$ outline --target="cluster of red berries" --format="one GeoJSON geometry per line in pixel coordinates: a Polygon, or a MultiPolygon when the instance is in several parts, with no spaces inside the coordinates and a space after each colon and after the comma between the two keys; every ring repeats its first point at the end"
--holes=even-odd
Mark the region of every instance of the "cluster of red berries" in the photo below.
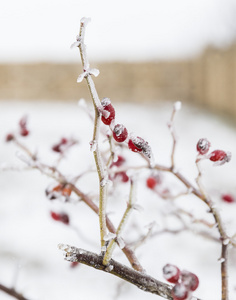
{"type": "MultiPolygon", "coordinates": [[[[140,137],[134,137],[130,136],[128,142],[128,146],[130,150],[134,152],[138,152],[142,153],[150,159],[151,153],[150,147],[146,141],[145,141],[140,137]]],[[[111,103],[111,102],[109,98],[105,98],[101,101],[102,109],[102,115],[101,119],[104,124],[110,126],[115,120],[115,110],[111,103]]],[[[113,137],[116,141],[120,143],[125,141],[128,137],[128,131],[126,127],[122,124],[116,124],[113,128],[113,137]]]]}
{"type": "MultiPolygon", "coordinates": [[[[19,124],[19,134],[24,137],[28,136],[29,135],[29,131],[27,127],[27,116],[24,116],[20,119],[19,124]]],[[[15,137],[13,133],[10,133],[6,135],[6,142],[10,142],[10,141],[14,140],[15,137]]]]}
{"type": "MultiPolygon", "coordinates": [[[[205,157],[214,162],[215,162],[215,165],[222,165],[227,162],[229,162],[231,158],[231,154],[230,152],[226,152],[222,150],[214,150],[209,154],[205,157]]],[[[199,140],[196,147],[199,154],[202,155],[206,155],[208,152],[210,148],[211,144],[207,139],[203,138],[199,140]]]]}
{"type": "Polygon", "coordinates": [[[180,270],[177,266],[170,264],[166,264],[163,268],[163,275],[166,280],[171,283],[175,284],[172,290],[172,294],[173,300],[187,300],[191,298],[191,293],[197,289],[199,285],[199,280],[197,276],[195,274],[185,270],[181,271],[180,270]]]}
{"type": "Polygon", "coordinates": [[[71,188],[67,185],[64,184],[60,184],[51,189],[46,189],[45,193],[48,198],[48,199],[52,200],[56,199],[61,196],[63,196],[67,199],[69,198],[72,192],[71,188]]]}
{"type": "Polygon", "coordinates": [[[51,211],[51,218],[56,221],[59,221],[65,224],[65,225],[69,225],[69,216],[65,213],[61,212],[63,213],[58,213],[51,211]]]}

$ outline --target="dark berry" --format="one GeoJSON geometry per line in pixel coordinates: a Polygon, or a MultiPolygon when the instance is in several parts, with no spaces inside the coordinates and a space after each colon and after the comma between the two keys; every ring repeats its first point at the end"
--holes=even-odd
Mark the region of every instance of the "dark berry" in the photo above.
{"type": "Polygon", "coordinates": [[[111,103],[110,99],[106,98],[104,98],[101,102],[101,104],[103,107],[104,112],[102,112],[102,116],[101,118],[102,122],[106,125],[110,125],[113,119],[114,121],[115,117],[115,110],[111,103]]]}
{"type": "Polygon", "coordinates": [[[166,280],[171,283],[177,283],[179,279],[180,273],[180,271],[178,267],[174,265],[170,264],[166,264],[163,268],[163,275],[166,280]]]}
{"type": "Polygon", "coordinates": [[[198,153],[199,151],[199,154],[203,155],[207,153],[208,152],[211,145],[209,141],[207,139],[203,138],[199,140],[197,144],[197,148],[196,146],[198,153]]]}
{"type": "Polygon", "coordinates": [[[235,200],[233,196],[229,194],[225,194],[221,196],[221,198],[224,202],[231,203],[235,202],[235,200]]]}
{"type": "Polygon", "coordinates": [[[117,124],[117,126],[116,124],[113,130],[113,138],[118,142],[124,142],[127,138],[128,136],[128,132],[126,128],[127,127],[123,127],[125,126],[121,124],[117,124]]]}
{"type": "Polygon", "coordinates": [[[186,286],[182,283],[178,283],[173,287],[172,292],[172,294],[173,300],[184,300],[188,299],[189,292],[186,286]]]}
{"type": "Polygon", "coordinates": [[[5,140],[7,141],[5,142],[10,142],[11,141],[15,138],[13,134],[9,133],[9,135],[8,133],[5,140]]]}
{"type": "Polygon", "coordinates": [[[69,223],[69,218],[67,214],[63,213],[61,213],[60,216],[60,221],[65,224],[68,225],[69,223]]]}
{"type": "Polygon", "coordinates": [[[29,132],[26,128],[22,128],[20,131],[20,135],[25,137],[26,136],[30,135],[29,134],[29,132]]]}
{"type": "Polygon", "coordinates": [[[197,276],[193,273],[186,271],[181,271],[180,277],[181,281],[189,290],[194,291],[198,288],[199,284],[199,280],[197,276]]]}

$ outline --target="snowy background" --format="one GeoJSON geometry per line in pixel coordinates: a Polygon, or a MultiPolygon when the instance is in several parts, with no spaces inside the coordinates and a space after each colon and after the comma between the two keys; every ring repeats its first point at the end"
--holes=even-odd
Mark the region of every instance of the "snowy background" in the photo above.
{"type": "MultiPolygon", "coordinates": [[[[18,272],[16,288],[31,300],[94,299],[129,299],[134,297],[138,299],[155,299],[156,295],[148,294],[116,278],[82,265],[71,270],[68,262],[64,261],[62,254],[57,248],[58,243],[67,243],[99,253],[99,229],[97,216],[81,202],[74,204],[64,203],[58,200],[50,201],[45,197],[45,189],[55,182],[40,174],[37,170],[1,172],[0,231],[0,281],[10,287],[15,280],[16,269],[18,272]],[[50,219],[50,210],[58,212],[63,211],[68,213],[71,220],[71,227],[50,219]]],[[[12,103],[2,102],[1,107],[1,141],[4,141],[5,134],[17,130],[17,123],[21,116],[27,113],[29,117],[30,136],[21,140],[33,151],[37,150],[41,161],[53,164],[59,155],[51,151],[51,146],[59,141],[62,136],[72,137],[79,140],[79,144],[70,150],[66,159],[62,162],[61,169],[68,176],[78,175],[93,166],[93,158],[89,148],[92,132],[92,124],[84,110],[75,103],[12,103]]],[[[236,224],[235,220],[236,204],[223,203],[220,198],[221,193],[232,193],[235,197],[235,172],[236,166],[235,155],[236,149],[235,126],[200,110],[184,106],[176,117],[176,127],[178,138],[178,145],[176,153],[176,166],[193,184],[197,174],[194,162],[196,157],[195,147],[199,138],[206,137],[212,142],[212,149],[232,150],[233,157],[230,163],[220,167],[213,167],[210,161],[203,162],[204,174],[204,184],[221,211],[229,235],[235,233],[236,224]]],[[[137,250],[137,255],[148,274],[162,280],[162,267],[167,263],[173,263],[184,269],[195,272],[200,277],[200,286],[195,295],[206,300],[220,300],[220,264],[217,260],[220,255],[220,245],[195,234],[198,230],[205,228],[191,223],[194,232],[186,232],[176,235],[163,234],[149,240],[137,250]]],[[[206,212],[206,206],[193,196],[183,196],[173,202],[160,199],[156,194],[146,188],[145,181],[150,171],[139,171],[136,175],[138,180],[137,193],[137,203],[144,209],[133,212],[124,232],[124,237],[130,241],[134,241],[141,235],[147,233],[148,225],[152,222],[156,223],[154,230],[159,231],[166,225],[172,227],[177,224],[175,218],[168,216],[172,206],[181,207],[199,217],[212,222],[211,218],[206,212]]],[[[167,126],[172,109],[172,102],[156,106],[140,106],[128,104],[116,105],[117,118],[126,125],[129,130],[138,134],[150,142],[157,163],[169,165],[171,146],[171,139],[167,126]]],[[[116,227],[125,208],[129,190],[129,183],[116,184],[114,196],[109,200],[108,209],[110,216],[116,227]]],[[[16,156],[17,149],[12,143],[1,143],[1,166],[5,168],[12,166],[22,169],[24,165],[16,156]]],[[[78,183],[80,188],[92,196],[97,195],[97,180],[96,173],[85,175],[78,183]]],[[[235,250],[230,249],[230,283],[231,299],[235,298],[236,255],[235,250]]],[[[163,173],[163,188],[169,188],[174,194],[183,191],[183,186],[163,173]]],[[[127,150],[123,153],[127,159],[127,165],[143,165],[142,161],[138,155],[127,150]]],[[[115,259],[129,265],[123,254],[118,248],[115,252],[115,259]]],[[[7,295],[0,293],[2,300],[12,299],[7,295]]],[[[213,228],[212,233],[217,236],[213,228]]],[[[73,194],[72,199],[77,199],[73,194]]]]}

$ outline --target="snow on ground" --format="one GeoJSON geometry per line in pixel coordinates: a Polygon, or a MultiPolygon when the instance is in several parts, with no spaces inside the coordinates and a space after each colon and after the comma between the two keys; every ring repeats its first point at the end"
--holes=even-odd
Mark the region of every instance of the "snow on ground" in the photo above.
{"type": "MultiPolygon", "coordinates": [[[[51,151],[51,146],[59,141],[62,136],[71,137],[79,140],[79,144],[72,148],[61,165],[61,170],[70,177],[74,176],[94,167],[92,154],[89,150],[89,143],[92,138],[92,124],[87,115],[75,102],[62,103],[52,102],[9,102],[0,103],[0,129],[1,150],[0,162],[1,168],[16,167],[16,171],[0,171],[0,282],[8,286],[13,286],[17,272],[16,288],[31,300],[124,299],[160,299],[154,295],[146,293],[108,274],[80,265],[73,269],[63,260],[62,253],[57,248],[58,243],[66,243],[99,253],[99,233],[97,216],[82,203],[64,203],[58,200],[50,201],[45,197],[45,189],[54,181],[34,170],[21,170],[25,165],[18,159],[19,152],[13,144],[4,142],[6,133],[16,130],[19,119],[27,113],[29,120],[30,136],[22,140],[33,151],[37,150],[38,156],[43,162],[53,164],[57,158],[57,154],[51,151]],[[50,217],[50,210],[68,212],[72,226],[53,221],[50,217]]],[[[235,126],[228,121],[195,108],[183,105],[183,109],[177,114],[175,123],[178,140],[176,155],[176,168],[180,171],[194,184],[197,173],[194,162],[196,157],[196,144],[199,138],[206,137],[211,141],[212,149],[220,149],[231,151],[233,156],[231,162],[220,167],[213,167],[210,161],[203,161],[204,177],[202,181],[220,209],[229,234],[235,233],[236,223],[235,216],[236,204],[221,203],[220,193],[231,193],[236,196],[235,188],[236,152],[235,126]]],[[[195,234],[199,230],[205,228],[192,223],[194,232],[183,232],[177,235],[162,234],[150,239],[137,249],[137,256],[149,275],[164,281],[162,277],[162,267],[167,263],[172,263],[197,274],[200,279],[200,285],[195,295],[205,300],[220,300],[220,263],[216,261],[220,256],[220,245],[195,234]]],[[[174,207],[180,207],[194,214],[198,218],[203,218],[211,222],[211,217],[207,214],[205,205],[191,195],[180,197],[173,202],[161,199],[154,193],[145,187],[145,179],[151,171],[139,170],[134,174],[138,183],[137,188],[137,202],[143,209],[132,213],[123,235],[128,241],[134,241],[147,232],[149,223],[156,222],[154,230],[161,230],[165,224],[174,228],[180,224],[170,214],[174,207]]],[[[172,141],[167,126],[171,113],[173,103],[140,104],[116,104],[117,122],[125,124],[129,130],[146,139],[151,146],[157,163],[169,166],[172,141]]],[[[110,197],[108,203],[108,212],[116,227],[126,206],[129,192],[129,183],[114,185],[114,197],[110,197]]],[[[97,175],[93,172],[81,178],[78,183],[82,190],[97,198],[97,175]]],[[[230,248],[230,299],[236,298],[235,268],[236,262],[236,251],[230,248]]],[[[174,193],[183,192],[183,186],[170,176],[163,174],[163,186],[170,189],[174,193]]],[[[144,165],[139,155],[125,150],[124,154],[127,159],[127,165],[144,165]]],[[[116,249],[114,258],[128,265],[127,261],[120,250],[116,249]]],[[[7,300],[12,298],[0,292],[0,299],[7,300]]],[[[217,237],[217,232],[212,229],[213,234],[217,237]]]]}

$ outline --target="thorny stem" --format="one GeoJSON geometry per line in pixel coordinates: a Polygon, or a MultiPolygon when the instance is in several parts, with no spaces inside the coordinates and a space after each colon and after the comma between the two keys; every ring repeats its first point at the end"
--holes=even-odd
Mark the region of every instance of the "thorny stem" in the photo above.
{"type": "Polygon", "coordinates": [[[100,151],[98,142],[99,138],[100,118],[100,112],[99,110],[100,102],[94,83],[90,74],[89,73],[89,65],[86,53],[86,47],[84,43],[84,36],[85,32],[86,24],[88,20],[83,19],[81,20],[79,38],[80,43],[78,47],[80,51],[81,59],[84,72],[88,72],[85,77],[93,102],[95,113],[93,139],[92,143],[96,144],[93,152],[99,179],[99,190],[100,188],[99,197],[99,220],[100,230],[101,248],[105,246],[105,242],[104,238],[107,234],[106,221],[106,212],[107,190],[107,173],[104,167],[104,163],[103,163],[100,151]]]}
{"type": "Polygon", "coordinates": [[[9,288],[1,284],[0,285],[0,290],[13,297],[19,300],[29,300],[23,296],[23,295],[18,292],[13,288],[9,288]]]}
{"type": "Polygon", "coordinates": [[[125,225],[126,224],[131,211],[133,207],[134,197],[134,183],[132,179],[131,181],[130,192],[129,196],[129,200],[127,204],[127,207],[122,218],[118,227],[116,231],[116,238],[112,239],[109,244],[106,250],[106,252],[104,256],[103,263],[105,265],[107,265],[111,259],[113,252],[117,243],[119,244],[119,239],[121,238],[121,234],[125,225]]]}

